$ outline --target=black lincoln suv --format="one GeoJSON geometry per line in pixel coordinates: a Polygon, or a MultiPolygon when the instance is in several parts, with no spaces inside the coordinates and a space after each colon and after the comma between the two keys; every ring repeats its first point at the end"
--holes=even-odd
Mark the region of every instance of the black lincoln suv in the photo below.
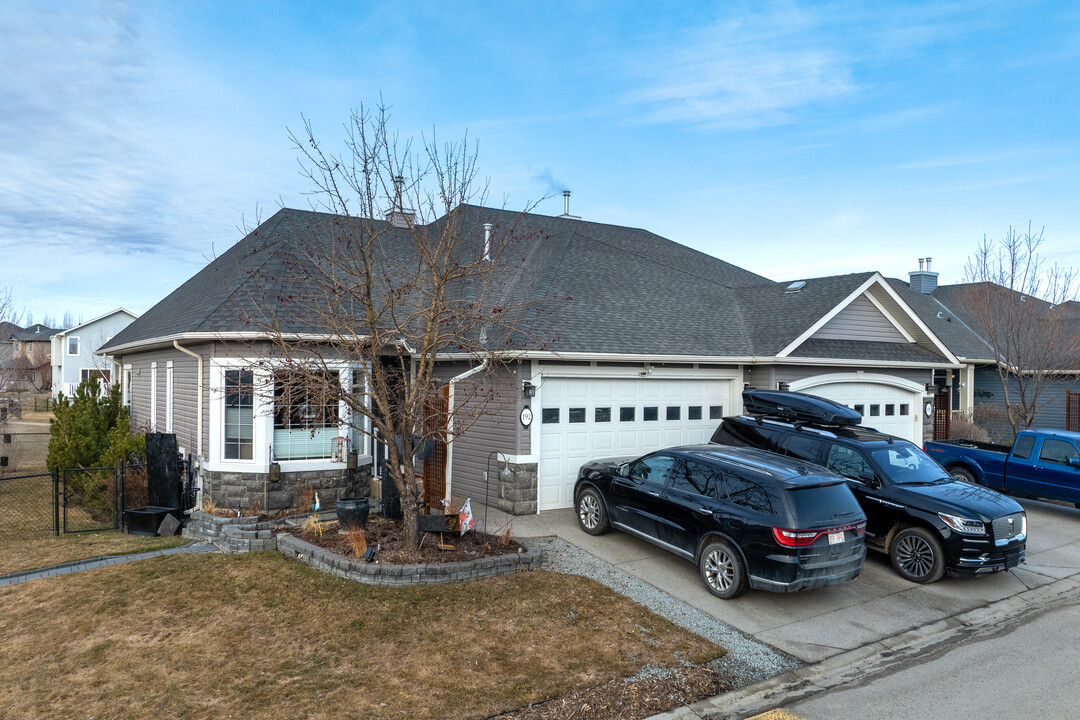
{"type": "Polygon", "coordinates": [[[750,588],[787,592],[841,583],[859,575],[865,556],[865,515],[841,477],[799,461],[757,450],[706,445],[666,449],[635,459],[617,458],[594,461],[581,466],[574,492],[576,513],[582,530],[598,536],[613,527],[649,541],[696,564],[708,590],[722,599],[734,598],[750,588]]]}
{"type": "Polygon", "coordinates": [[[909,441],[858,425],[814,422],[810,417],[818,404],[833,422],[848,408],[811,395],[749,390],[744,392],[744,405],[756,414],[724,418],[711,440],[719,445],[763,449],[797,460],[817,464],[844,477],[867,516],[866,545],[871,548],[888,554],[896,573],[913,582],[927,583],[937,580],[948,570],[954,574],[971,575],[1007,570],[1024,561],[1027,531],[1027,515],[1017,502],[992,490],[957,480],[909,441]]]}

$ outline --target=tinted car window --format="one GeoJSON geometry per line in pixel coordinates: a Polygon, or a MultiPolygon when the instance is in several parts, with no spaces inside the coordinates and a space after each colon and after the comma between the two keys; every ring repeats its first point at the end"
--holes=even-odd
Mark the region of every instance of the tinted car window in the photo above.
{"type": "Polygon", "coordinates": [[[781,439],[780,444],[783,454],[811,462],[817,462],[823,441],[817,438],[798,433],[788,433],[781,439]]]}
{"type": "Polygon", "coordinates": [[[856,516],[861,513],[861,508],[849,489],[843,484],[837,484],[820,487],[803,488],[786,491],[785,494],[792,507],[795,517],[799,519],[818,518],[841,518],[846,515],[856,516]]]}
{"type": "Polygon", "coordinates": [[[719,496],[718,490],[722,481],[722,472],[718,467],[702,462],[690,460],[677,464],[672,473],[671,484],[673,488],[696,494],[714,498],[719,496]]]}
{"type": "Polygon", "coordinates": [[[645,482],[660,484],[665,484],[668,473],[674,463],[675,458],[665,455],[656,455],[646,457],[634,462],[630,465],[629,472],[631,478],[645,482]]]}
{"type": "Polygon", "coordinates": [[[1066,464],[1067,459],[1079,457],[1076,448],[1069,442],[1056,439],[1048,438],[1043,441],[1043,445],[1040,454],[1040,460],[1058,464],[1066,464]]]}
{"type": "Polygon", "coordinates": [[[1024,459],[1030,458],[1035,441],[1035,437],[1030,435],[1025,435],[1017,438],[1014,446],[1013,453],[1014,457],[1024,459]]]}
{"type": "Polygon", "coordinates": [[[870,465],[860,452],[852,448],[837,444],[830,444],[826,465],[827,468],[840,475],[849,478],[858,479],[860,474],[873,472],[870,465]]]}
{"type": "Polygon", "coordinates": [[[777,430],[758,425],[734,421],[724,421],[713,435],[711,442],[735,446],[759,448],[772,451],[778,451],[777,439],[782,433],[777,430]]]}
{"type": "Polygon", "coordinates": [[[759,512],[767,514],[774,514],[774,508],[778,500],[774,493],[774,489],[768,480],[754,477],[752,473],[735,472],[728,470],[724,475],[724,482],[727,493],[727,500],[737,505],[759,512]]]}
{"type": "Polygon", "coordinates": [[[933,482],[947,477],[947,473],[919,448],[909,442],[894,442],[887,447],[871,450],[870,454],[873,459],[884,471],[886,476],[896,484],[907,484],[925,482],[933,482]]]}

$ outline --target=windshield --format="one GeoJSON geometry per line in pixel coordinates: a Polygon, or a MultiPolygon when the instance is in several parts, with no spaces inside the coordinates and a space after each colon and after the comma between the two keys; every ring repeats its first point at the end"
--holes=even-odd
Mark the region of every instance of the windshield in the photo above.
{"type": "Polygon", "coordinates": [[[897,484],[927,483],[948,478],[948,474],[935,462],[916,446],[907,442],[895,442],[889,446],[869,451],[870,455],[891,481],[897,484]]]}

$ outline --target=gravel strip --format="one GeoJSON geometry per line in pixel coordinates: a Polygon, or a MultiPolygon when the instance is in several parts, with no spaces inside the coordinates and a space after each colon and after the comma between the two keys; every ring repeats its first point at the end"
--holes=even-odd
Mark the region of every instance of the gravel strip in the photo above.
{"type": "Polygon", "coordinates": [[[743,633],[685,602],[670,595],[627,572],[608,563],[576,546],[556,537],[529,539],[544,552],[543,568],[551,571],[588,577],[601,583],[677,625],[697,634],[726,649],[725,656],[709,664],[709,668],[722,673],[738,688],[796,669],[801,664],[798,660],[743,633]]]}

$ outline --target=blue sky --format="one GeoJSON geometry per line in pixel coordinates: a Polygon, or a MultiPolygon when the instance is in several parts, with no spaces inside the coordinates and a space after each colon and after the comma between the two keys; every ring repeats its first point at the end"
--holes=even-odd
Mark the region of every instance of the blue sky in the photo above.
{"type": "Polygon", "coordinates": [[[310,206],[286,128],[302,130],[302,113],[326,142],[339,142],[351,109],[385,100],[402,135],[476,139],[492,204],[520,207],[552,194],[536,211],[561,214],[563,187],[573,191],[571,212],[590,220],[641,227],[777,280],[870,270],[905,278],[920,257],[932,256],[942,283],[961,281],[965,262],[983,236],[1002,237],[1010,225],[1046,227],[1045,257],[1080,267],[1080,5],[1067,2],[871,2],[473,3],[131,2],[56,3],[7,0],[0,15],[0,281],[35,318],[69,312],[87,319],[120,305],[142,313],[242,235],[241,227],[284,206],[310,206]]]}

